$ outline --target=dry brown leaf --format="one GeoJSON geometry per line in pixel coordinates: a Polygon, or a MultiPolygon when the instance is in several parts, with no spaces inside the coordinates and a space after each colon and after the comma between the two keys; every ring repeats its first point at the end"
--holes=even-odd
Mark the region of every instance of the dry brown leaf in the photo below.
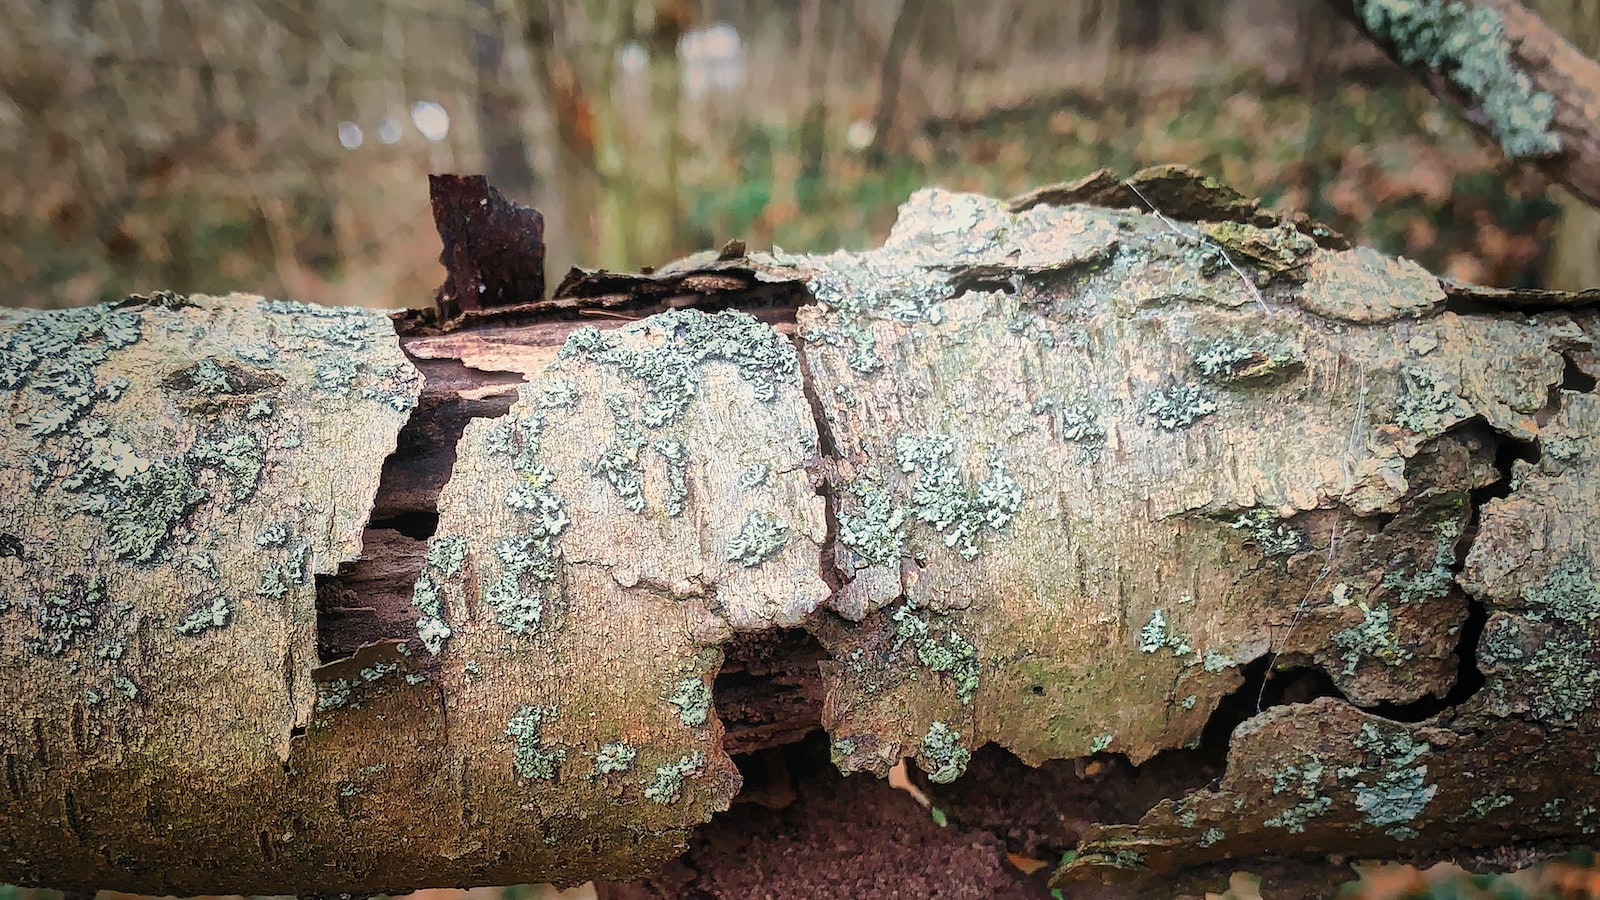
{"type": "Polygon", "coordinates": [[[888,776],[888,780],[891,787],[905,791],[920,805],[924,808],[931,808],[931,800],[926,794],[910,780],[906,760],[902,759],[891,768],[888,776]]]}
{"type": "Polygon", "coordinates": [[[1025,874],[1030,875],[1049,865],[1047,861],[1034,858],[1020,854],[1008,852],[1006,856],[1010,864],[1025,874]]]}

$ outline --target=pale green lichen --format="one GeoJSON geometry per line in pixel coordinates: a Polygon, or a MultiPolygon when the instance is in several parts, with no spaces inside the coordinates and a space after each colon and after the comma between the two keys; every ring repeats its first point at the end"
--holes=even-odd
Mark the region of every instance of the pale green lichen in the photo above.
{"type": "Polygon", "coordinates": [[[36,621],[40,632],[40,637],[25,639],[25,645],[32,653],[51,656],[60,656],[74,643],[94,628],[102,605],[105,600],[105,583],[102,576],[87,578],[75,574],[67,576],[62,587],[37,603],[36,621]]]}
{"type": "Polygon", "coordinates": [[[1591,566],[1583,555],[1574,553],[1562,558],[1538,587],[1524,588],[1524,596],[1530,607],[1528,617],[1537,620],[1547,614],[1559,621],[1579,624],[1593,621],[1600,616],[1600,587],[1594,580],[1591,566]]]}
{"type": "Polygon", "coordinates": [[[537,406],[543,409],[554,409],[570,407],[577,402],[577,383],[567,378],[548,377],[531,389],[532,397],[537,406]]]}
{"type": "Polygon", "coordinates": [[[724,556],[725,560],[747,567],[758,565],[778,552],[788,542],[789,530],[788,523],[780,518],[768,515],[758,510],[753,510],[748,514],[739,534],[730,542],[724,556]]]}
{"type": "Polygon", "coordinates": [[[1304,549],[1307,541],[1300,531],[1285,521],[1273,510],[1263,507],[1256,507],[1237,514],[1230,523],[1233,528],[1244,532],[1265,557],[1289,556],[1304,549]]]}
{"type": "Polygon", "coordinates": [[[280,599],[286,595],[291,585],[296,586],[307,584],[309,578],[308,571],[312,547],[309,539],[286,537],[282,543],[283,549],[272,555],[262,568],[255,594],[280,599]]]}
{"type": "Polygon", "coordinates": [[[1416,603],[1445,596],[1455,582],[1454,569],[1457,557],[1457,545],[1464,531],[1469,496],[1463,492],[1450,492],[1434,500],[1433,520],[1424,529],[1435,535],[1432,557],[1418,563],[1410,549],[1399,554],[1391,562],[1392,570],[1385,573],[1382,584],[1398,589],[1402,603],[1416,603]]]}
{"type": "MultiPolygon", "coordinates": [[[[486,574],[480,582],[480,598],[495,614],[496,622],[511,635],[523,635],[538,629],[544,615],[549,586],[558,578],[555,541],[571,523],[562,501],[550,490],[556,479],[555,472],[538,460],[543,419],[537,412],[524,412],[520,415],[501,417],[485,433],[483,447],[486,454],[507,456],[519,478],[507,492],[504,503],[523,515],[526,523],[523,531],[500,538],[494,553],[502,566],[498,574],[486,574]]],[[[429,607],[420,607],[424,614],[419,623],[419,634],[427,645],[439,645],[451,635],[448,625],[429,607]]],[[[428,586],[424,585],[424,599],[432,599],[428,586]]],[[[452,566],[457,549],[450,548],[452,566]]]]}
{"type": "Polygon", "coordinates": [[[931,671],[948,675],[962,704],[969,703],[979,684],[981,668],[975,647],[952,627],[948,627],[939,632],[908,603],[893,614],[896,638],[890,650],[896,652],[909,643],[921,663],[931,671]]]}
{"type": "Polygon", "coordinates": [[[1105,427],[1101,425],[1092,405],[1086,402],[1064,402],[1048,397],[1035,402],[1029,411],[1034,415],[1049,414],[1055,430],[1061,440],[1096,448],[1103,443],[1106,433],[1105,427]]]}
{"type": "Polygon", "coordinates": [[[868,480],[857,480],[847,490],[860,500],[853,514],[842,510],[838,513],[839,541],[867,562],[874,565],[890,565],[898,562],[904,553],[906,509],[894,502],[893,496],[876,483],[868,480]]]}
{"type": "Polygon", "coordinates": [[[1203,654],[1202,667],[1208,673],[1218,673],[1237,664],[1231,656],[1207,649],[1203,654]]]}
{"type": "Polygon", "coordinates": [[[1363,658],[1373,658],[1391,666],[1397,666],[1413,658],[1412,652],[1400,645],[1394,626],[1390,607],[1383,603],[1373,606],[1360,601],[1357,605],[1365,616],[1360,624],[1333,634],[1332,639],[1335,645],[1343,649],[1344,677],[1352,676],[1363,658]]]}
{"type": "Polygon", "coordinates": [[[1439,787],[1425,783],[1427,767],[1416,762],[1432,748],[1426,742],[1417,742],[1403,729],[1381,729],[1375,724],[1365,722],[1354,741],[1355,747],[1368,755],[1367,776],[1355,784],[1355,805],[1365,816],[1369,824],[1386,829],[1386,833],[1400,840],[1414,836],[1417,832],[1407,824],[1415,820],[1435,795],[1439,787]]]}
{"type": "Polygon", "coordinates": [[[1214,827],[1210,827],[1205,830],[1198,842],[1198,846],[1204,848],[1219,842],[1225,838],[1225,833],[1219,829],[1214,827]]]}
{"type": "Polygon", "coordinates": [[[960,734],[941,721],[933,721],[921,741],[922,757],[931,766],[927,774],[930,781],[941,784],[950,783],[963,774],[971,760],[971,752],[960,744],[960,734]]]}
{"type": "Polygon", "coordinates": [[[756,463],[747,468],[740,474],[738,482],[741,487],[747,490],[752,490],[767,482],[770,472],[770,467],[763,463],[756,463]]]}
{"type": "Polygon", "coordinates": [[[126,348],[141,339],[143,323],[139,312],[102,305],[74,309],[52,310],[31,315],[0,336],[0,391],[31,390],[27,402],[20,404],[22,415],[15,424],[26,428],[28,436],[36,439],[58,433],[86,416],[101,401],[113,402],[124,394],[130,383],[124,378],[111,379],[105,384],[97,383],[96,370],[112,350],[126,348]]]}
{"type": "Polygon", "coordinates": [[[636,749],[624,742],[613,742],[603,745],[594,755],[594,774],[600,775],[626,772],[630,769],[637,755],[636,749]]]}
{"type": "Polygon", "coordinates": [[[1594,647],[1587,636],[1562,630],[1543,641],[1533,651],[1526,664],[1527,678],[1518,680],[1516,689],[1522,701],[1528,703],[1536,717],[1545,721],[1570,721],[1579,714],[1592,708],[1600,691],[1600,671],[1593,665],[1594,647]]]}
{"type": "Polygon", "coordinates": [[[512,739],[512,767],[517,776],[526,780],[554,781],[565,758],[565,749],[543,746],[543,723],[556,714],[555,707],[523,706],[508,722],[504,733],[512,739]]]}
{"type": "Polygon", "coordinates": [[[384,661],[362,668],[358,673],[363,680],[369,683],[378,681],[400,670],[400,663],[391,661],[384,661]]]}
{"type": "Polygon", "coordinates": [[[458,577],[467,554],[468,545],[465,539],[459,536],[435,536],[429,540],[425,557],[425,564],[435,570],[445,578],[453,579],[458,577]]]}
{"type": "Polygon", "coordinates": [[[593,475],[607,482],[622,502],[623,507],[632,513],[642,513],[646,507],[643,483],[643,469],[638,456],[646,441],[644,434],[631,417],[625,397],[613,393],[605,399],[614,419],[613,442],[591,465],[590,470],[593,475]]]}
{"type": "Polygon", "coordinates": [[[1089,749],[1089,754],[1097,754],[1107,751],[1112,745],[1115,739],[1113,734],[1109,733],[1103,733],[1096,736],[1091,742],[1089,749]]]}
{"type": "Polygon", "coordinates": [[[178,634],[195,635],[212,628],[222,628],[226,626],[232,613],[232,604],[228,597],[220,595],[213,599],[209,606],[204,606],[187,616],[173,628],[178,634]]]}
{"type": "Polygon", "coordinates": [[[676,762],[656,767],[653,780],[645,784],[643,793],[646,798],[663,805],[675,802],[681,795],[684,778],[703,769],[706,761],[703,752],[696,750],[681,758],[676,762]]]}
{"type": "Polygon", "coordinates": [[[702,677],[692,676],[683,679],[677,684],[672,694],[668,696],[667,702],[678,707],[680,720],[687,726],[702,726],[708,721],[712,704],[712,694],[702,677]]]}
{"type": "Polygon", "coordinates": [[[1277,814],[1263,821],[1265,825],[1284,829],[1291,833],[1303,833],[1310,819],[1323,815],[1332,807],[1332,799],[1321,792],[1320,784],[1325,770],[1319,757],[1311,755],[1300,765],[1290,764],[1273,773],[1273,795],[1290,794],[1299,799],[1277,814]]]}
{"type": "Polygon", "coordinates": [[[215,468],[228,476],[232,483],[232,496],[235,503],[242,502],[251,496],[258,485],[264,461],[262,444],[256,435],[245,433],[216,433],[203,435],[195,440],[187,456],[197,466],[215,468]]]}
{"type": "Polygon", "coordinates": [[[687,449],[683,442],[675,439],[661,439],[653,442],[650,447],[665,461],[668,484],[665,508],[670,517],[677,517],[685,511],[688,492],[687,481],[687,449]]]}
{"type": "Polygon", "coordinates": [[[1100,424],[1092,406],[1085,402],[1062,404],[1057,410],[1058,429],[1062,440],[1085,444],[1096,444],[1102,442],[1106,435],[1106,428],[1100,424]]]}
{"type": "Polygon", "coordinates": [[[1198,345],[1191,354],[1192,362],[1201,375],[1210,380],[1222,383],[1238,383],[1274,379],[1299,369],[1304,365],[1303,351],[1293,343],[1270,333],[1260,333],[1246,337],[1232,334],[1210,339],[1198,345]]]}
{"type": "Polygon", "coordinates": [[[499,625],[509,633],[519,635],[536,630],[541,620],[543,611],[542,591],[525,589],[517,572],[507,571],[497,576],[483,580],[480,599],[492,610],[499,625]]]}
{"type": "Polygon", "coordinates": [[[984,527],[997,532],[1006,526],[1022,507],[1022,488],[1009,473],[998,455],[991,457],[988,476],[970,491],[961,470],[947,460],[953,449],[948,437],[936,433],[923,436],[901,435],[893,441],[897,460],[902,473],[920,472],[912,487],[912,514],[942,534],[945,546],[952,548],[964,559],[974,559],[980,551],[977,540],[984,527]]]}
{"type": "Polygon", "coordinates": [[[1508,806],[1513,802],[1513,798],[1506,794],[1489,794],[1480,797],[1471,804],[1470,808],[1474,814],[1481,818],[1487,817],[1490,812],[1508,806]]]}
{"type": "Polygon", "coordinates": [[[1403,370],[1401,382],[1404,389],[1396,402],[1394,419],[1397,424],[1419,435],[1432,435],[1441,433],[1447,428],[1472,414],[1471,408],[1457,395],[1440,375],[1422,366],[1408,366],[1403,370]]]}
{"type": "Polygon", "coordinates": [[[350,691],[356,686],[340,678],[332,681],[317,685],[317,713],[325,713],[330,709],[338,709],[350,702],[350,691]]]}
{"type": "Polygon", "coordinates": [[[1552,129],[1556,103],[1550,94],[1535,90],[1531,77],[1513,60],[1512,47],[1499,12],[1492,7],[1439,0],[1359,0],[1354,6],[1370,33],[1391,46],[1404,65],[1420,63],[1441,74],[1473,98],[1509,157],[1516,159],[1550,156],[1561,151],[1561,141],[1552,129]]]}
{"type": "Polygon", "coordinates": [[[421,613],[416,625],[419,639],[430,652],[438,656],[446,641],[453,635],[453,631],[444,620],[444,589],[439,579],[453,580],[459,577],[466,558],[468,546],[463,537],[451,535],[430,537],[422,571],[415,582],[412,603],[421,613]]]}
{"type": "Polygon", "coordinates": [[[1217,404],[1204,390],[1190,384],[1180,383],[1164,389],[1152,391],[1145,404],[1144,411],[1146,418],[1162,429],[1172,431],[1190,426],[1196,421],[1217,411],[1217,404]]]}
{"type": "Polygon", "coordinates": [[[743,312],[723,311],[710,315],[694,310],[668,310],[617,332],[660,333],[662,340],[642,349],[627,348],[614,332],[603,332],[590,326],[573,331],[560,353],[560,358],[582,358],[638,381],[646,394],[641,405],[641,419],[648,428],[658,428],[679,420],[701,388],[700,364],[710,360],[734,364],[743,380],[750,384],[757,400],[767,402],[775,398],[779,385],[799,385],[798,359],[794,347],[771,327],[743,312]]]}
{"type": "Polygon", "coordinates": [[[144,459],[116,439],[106,438],[97,455],[92,449],[102,436],[103,424],[85,421],[83,430],[92,450],[81,467],[61,479],[60,487],[83,496],[76,506],[78,512],[99,516],[104,523],[107,544],[119,559],[145,564],[159,558],[178,526],[210,494],[195,483],[194,476],[186,462],[144,459]]]}
{"type": "Polygon", "coordinates": [[[1174,656],[1184,656],[1195,652],[1187,638],[1180,634],[1169,632],[1169,625],[1166,615],[1162,609],[1156,608],[1141,630],[1139,649],[1146,653],[1153,653],[1164,648],[1169,648],[1174,656]]]}

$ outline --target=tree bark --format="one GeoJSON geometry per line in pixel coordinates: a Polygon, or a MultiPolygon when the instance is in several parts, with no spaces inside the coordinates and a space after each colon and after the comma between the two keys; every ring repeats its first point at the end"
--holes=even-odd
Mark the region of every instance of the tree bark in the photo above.
{"type": "Polygon", "coordinates": [[[1133,825],[1093,827],[1057,883],[1141,877],[1263,853],[1397,856],[1522,841],[1583,845],[1600,796],[1592,749],[1600,721],[1596,402],[1596,296],[1470,291],[1338,239],[1309,221],[1281,221],[1207,180],[1167,167],[1115,187],[1092,180],[1004,202],[934,190],[915,194],[884,247],[861,254],[694,257],[643,277],[578,272],[550,300],[444,322],[248,299],[156,296],[88,310],[6,314],[0,338],[0,393],[16,427],[0,434],[0,480],[14,499],[0,520],[0,882],[161,893],[305,893],[639,877],[679,853],[695,828],[729,806],[742,781],[731,757],[826,728],[837,767],[881,774],[908,757],[937,785],[954,781],[991,741],[1024,760],[1182,767],[1184,747],[1227,755],[1220,782],[1173,791],[1133,825]],[[1154,203],[1165,215],[1083,204],[1087,196],[1154,203]]]}
{"type": "Polygon", "coordinates": [[[1533,165],[1593,205],[1600,206],[1600,63],[1586,56],[1516,0],[1408,0],[1398,3],[1369,0],[1329,0],[1330,4],[1397,61],[1409,67],[1434,94],[1458,107],[1472,124],[1495,140],[1511,160],[1533,165]]]}

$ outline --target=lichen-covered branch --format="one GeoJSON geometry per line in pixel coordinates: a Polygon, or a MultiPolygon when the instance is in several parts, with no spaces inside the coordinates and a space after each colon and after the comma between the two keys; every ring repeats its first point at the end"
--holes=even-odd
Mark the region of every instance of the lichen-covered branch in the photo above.
{"type": "Polygon", "coordinates": [[[1511,160],[1534,165],[1594,206],[1600,206],[1600,64],[1586,56],[1516,0],[1329,0],[1331,6],[1351,21],[1395,60],[1411,68],[1433,93],[1457,106],[1466,118],[1492,138],[1511,160]]]}
{"type": "Polygon", "coordinates": [[[826,727],[840,769],[881,773],[910,757],[935,785],[960,779],[987,742],[1033,763],[1119,753],[1135,764],[1206,741],[1223,707],[1245,707],[1218,784],[1158,803],[1138,824],[1095,828],[1059,882],[1150,874],[1260,852],[1387,855],[1527,839],[1584,842],[1600,804],[1591,748],[1600,731],[1600,532],[1595,522],[1600,316],[1557,295],[1461,297],[1412,264],[1353,248],[1309,222],[1276,219],[1179,169],[1136,177],[1171,214],[1072,203],[1068,187],[1008,202],[931,190],[913,196],[885,247],[865,253],[688,261],[649,276],[580,275],[552,302],[442,328],[248,298],[148,298],[91,310],[7,315],[0,345],[0,395],[13,426],[0,437],[0,482],[16,500],[0,522],[0,881],[157,892],[322,892],[637,876],[671,857],[741,786],[730,753],[826,727]],[[748,722],[735,740],[721,714],[762,689],[717,681],[728,660],[804,633],[793,720],[748,722]],[[642,316],[640,305],[737,307],[744,292],[773,325],[738,310],[673,309],[609,328],[579,327],[579,308],[642,316]],[[1317,672],[1321,689],[1257,710],[1263,676],[1317,672]],[[790,323],[771,304],[805,291],[790,323]]]}

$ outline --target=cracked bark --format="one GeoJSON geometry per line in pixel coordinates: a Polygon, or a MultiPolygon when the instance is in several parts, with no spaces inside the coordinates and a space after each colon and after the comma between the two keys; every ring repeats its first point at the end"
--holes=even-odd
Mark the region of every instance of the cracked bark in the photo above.
{"type": "MultiPolygon", "coordinates": [[[[1522,840],[1582,843],[1600,786],[1589,747],[1596,720],[1594,526],[1594,297],[1447,289],[1412,265],[1350,248],[1306,221],[1281,222],[1177,169],[1135,177],[1158,202],[1206,221],[1174,225],[1135,211],[1073,204],[1073,185],[1005,203],[934,191],[915,196],[882,250],[820,257],[692,258],[645,277],[575,273],[553,299],[442,324],[398,316],[399,346],[426,378],[419,395],[373,344],[322,327],[305,347],[279,341],[269,362],[205,317],[263,315],[246,300],[135,304],[148,368],[132,368],[117,325],[69,320],[97,385],[125,370],[168,384],[122,417],[108,396],[58,434],[11,436],[0,459],[22,504],[4,518],[0,746],[0,881],[156,892],[301,892],[637,877],[680,852],[696,826],[728,806],[741,781],[730,757],[797,741],[820,724],[841,770],[878,772],[909,756],[936,782],[954,780],[987,742],[1036,765],[1098,756],[1172,767],[1189,746],[1211,761],[1133,824],[1092,826],[1059,883],[1164,874],[1258,852],[1405,855],[1522,840]],[[224,509],[236,476],[215,449],[180,449],[168,464],[205,488],[146,560],[132,563],[96,548],[120,509],[136,502],[110,438],[147,457],[158,440],[207,434],[221,421],[265,448],[256,489],[224,509]],[[325,514],[290,489],[370,518],[363,538],[292,569],[280,607],[255,594],[284,508],[325,514]],[[194,590],[159,580],[196,552],[185,534],[259,536],[218,577],[239,595],[226,621],[187,633],[194,590]],[[309,641],[278,650],[288,625],[316,620],[316,670],[309,641]],[[260,425],[246,411],[266,390],[287,414],[260,425]],[[83,614],[98,571],[116,616],[83,614]],[[55,566],[60,546],[89,547],[86,570],[55,566]],[[310,450],[282,446],[288,431],[331,436],[310,450]],[[300,715],[288,687],[303,677],[318,687],[300,715]],[[273,678],[229,687],[251,657],[273,678]],[[125,701],[109,692],[129,674],[147,688],[125,701]],[[96,649],[121,638],[135,653],[110,659],[96,649]],[[175,684],[213,684],[204,704],[175,684]],[[70,506],[87,482],[104,500],[70,506]]],[[[60,402],[63,374],[36,353],[7,382],[18,421],[60,402]]],[[[7,351],[34,325],[12,313],[7,351]]]]}

